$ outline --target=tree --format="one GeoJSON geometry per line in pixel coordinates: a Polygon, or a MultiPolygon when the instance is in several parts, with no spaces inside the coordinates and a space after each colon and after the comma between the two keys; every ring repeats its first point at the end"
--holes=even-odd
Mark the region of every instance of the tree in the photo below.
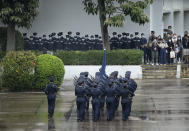
{"type": "Polygon", "coordinates": [[[136,0],[134,3],[133,0],[82,0],[82,2],[84,5],[84,10],[89,14],[95,15],[99,14],[100,23],[101,29],[101,33],[103,41],[103,47],[107,49],[108,50],[110,49],[109,40],[108,30],[108,26],[118,27],[122,27],[124,25],[125,17],[126,16],[130,16],[131,20],[132,21],[139,24],[139,25],[144,24],[147,22],[149,22],[149,19],[147,15],[145,14],[144,9],[154,1],[152,0],[136,0]]]}
{"type": "Polygon", "coordinates": [[[38,15],[38,11],[37,9],[39,6],[39,0],[0,0],[0,20],[3,24],[7,25],[7,46],[6,51],[15,50],[15,28],[18,27],[23,27],[27,28],[27,29],[31,27],[31,24],[36,16],[38,15]]]}

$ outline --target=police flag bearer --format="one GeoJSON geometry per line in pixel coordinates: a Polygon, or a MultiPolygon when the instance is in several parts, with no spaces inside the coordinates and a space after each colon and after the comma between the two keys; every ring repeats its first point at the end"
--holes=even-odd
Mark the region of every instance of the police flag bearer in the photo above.
{"type": "Polygon", "coordinates": [[[54,77],[51,76],[50,79],[50,83],[46,85],[46,89],[45,87],[44,91],[47,96],[48,102],[48,115],[50,118],[53,117],[55,105],[56,95],[57,91],[59,90],[57,86],[53,83],[54,81],[54,77]]]}

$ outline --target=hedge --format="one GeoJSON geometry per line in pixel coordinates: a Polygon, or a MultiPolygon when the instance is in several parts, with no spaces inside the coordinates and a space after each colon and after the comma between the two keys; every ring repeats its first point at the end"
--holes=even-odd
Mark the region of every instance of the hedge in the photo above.
{"type": "MultiPolygon", "coordinates": [[[[0,41],[1,51],[6,51],[7,39],[7,27],[0,27],[0,41]]],[[[15,35],[16,49],[16,50],[20,50],[24,49],[24,40],[21,33],[18,31],[16,31],[15,35]]]]}
{"type": "Polygon", "coordinates": [[[52,76],[54,77],[54,82],[58,87],[62,84],[65,72],[64,68],[64,64],[62,60],[55,56],[52,56],[48,54],[42,54],[44,55],[39,55],[37,58],[35,70],[35,84],[34,88],[38,89],[42,89],[45,88],[46,84],[49,83],[49,77],[52,76]]]}
{"type": "MultiPolygon", "coordinates": [[[[62,60],[63,60],[65,65],[101,65],[103,57],[103,51],[91,50],[89,51],[59,51],[54,53],[54,55],[58,57],[62,60]]],[[[106,55],[107,61],[107,65],[140,65],[142,62],[143,51],[139,50],[110,50],[112,51],[107,51],[107,57],[106,55]]]]}

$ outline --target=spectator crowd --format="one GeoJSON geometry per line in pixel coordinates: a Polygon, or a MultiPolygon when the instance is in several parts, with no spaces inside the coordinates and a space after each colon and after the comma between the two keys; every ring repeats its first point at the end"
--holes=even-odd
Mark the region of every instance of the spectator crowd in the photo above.
{"type": "Polygon", "coordinates": [[[151,35],[148,40],[148,43],[147,40],[143,35],[141,38],[141,42],[140,46],[142,51],[143,49],[144,53],[144,64],[161,65],[170,64],[181,63],[182,61],[182,55],[183,57],[182,50],[185,49],[189,49],[189,38],[188,33],[186,30],[183,37],[182,37],[179,35],[175,34],[171,31],[171,27],[169,26],[168,28],[162,39],[161,35],[157,36],[155,35],[155,31],[151,31],[151,35]]]}

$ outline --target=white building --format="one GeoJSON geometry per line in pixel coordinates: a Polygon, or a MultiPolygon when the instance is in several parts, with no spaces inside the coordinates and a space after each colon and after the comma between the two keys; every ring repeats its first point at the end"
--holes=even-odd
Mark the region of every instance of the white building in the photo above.
{"type": "MultiPolygon", "coordinates": [[[[81,32],[81,35],[90,34],[100,34],[100,29],[99,16],[95,16],[89,15],[84,11],[83,6],[81,0],[40,0],[39,14],[33,23],[32,28],[27,31],[25,29],[21,31],[30,33],[37,32],[40,34],[48,34],[54,32],[64,32],[64,34],[71,30],[74,33],[78,31],[81,32]]],[[[110,34],[115,31],[120,33],[125,32],[133,33],[137,31],[141,33],[143,32],[147,35],[149,35],[151,30],[155,30],[157,35],[163,35],[163,29],[168,27],[170,24],[173,28],[173,32],[178,34],[183,35],[184,31],[187,30],[189,31],[189,0],[154,0],[154,3],[150,7],[146,9],[146,14],[150,17],[150,22],[144,25],[139,26],[138,24],[131,22],[130,17],[125,17],[125,23],[124,27],[120,28],[109,28],[110,34]]]]}

